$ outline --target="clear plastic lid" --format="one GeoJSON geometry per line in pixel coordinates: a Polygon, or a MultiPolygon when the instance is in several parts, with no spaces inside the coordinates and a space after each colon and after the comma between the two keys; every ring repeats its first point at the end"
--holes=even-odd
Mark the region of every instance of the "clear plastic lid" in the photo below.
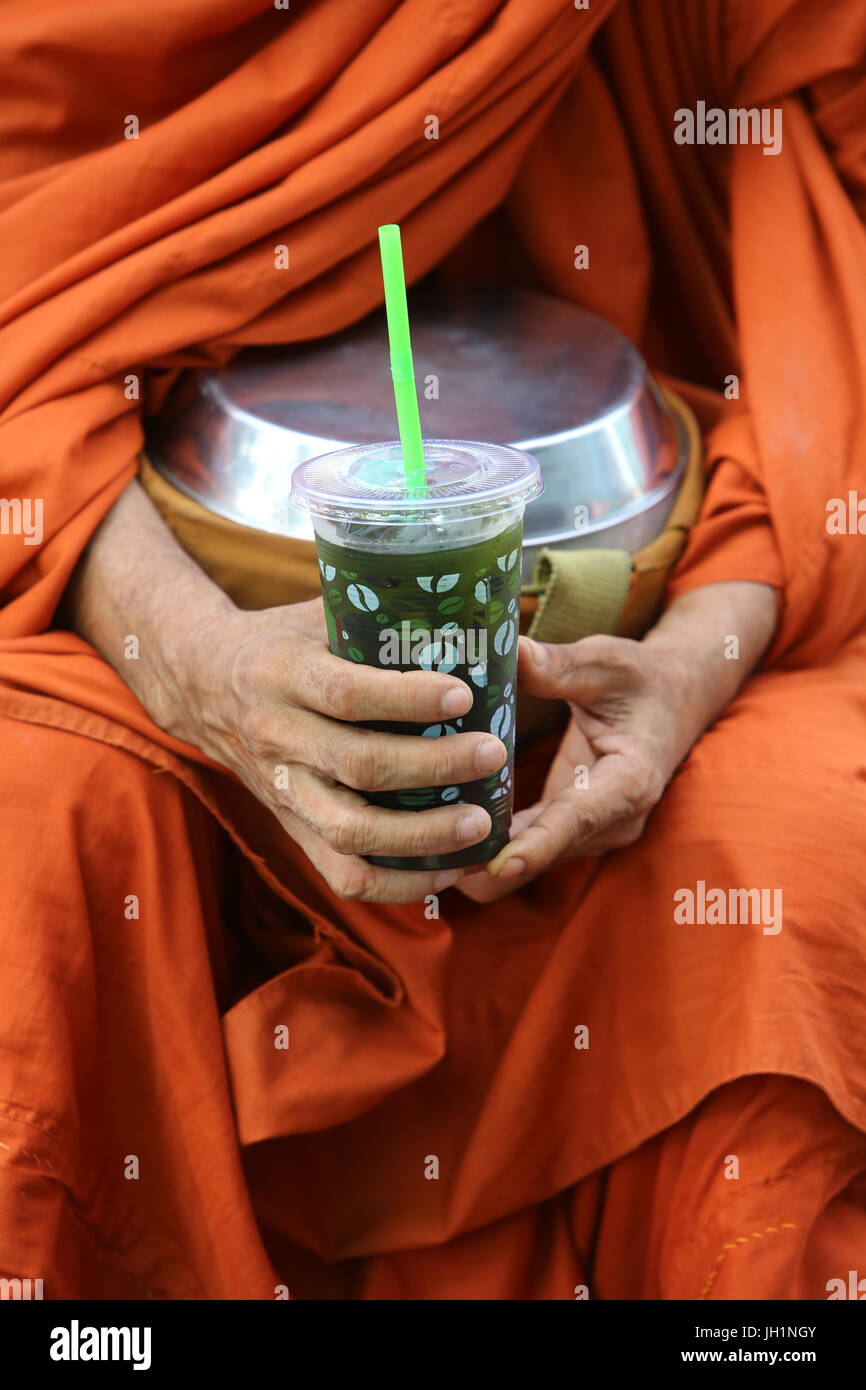
{"type": "Polygon", "coordinates": [[[297,467],[292,477],[291,500],[317,517],[352,523],[375,523],[380,526],[424,526],[451,519],[488,516],[524,505],[543,490],[539,464],[529,453],[507,446],[460,440],[425,440],[426,492],[406,487],[399,441],[345,448],[310,460],[297,467]]]}

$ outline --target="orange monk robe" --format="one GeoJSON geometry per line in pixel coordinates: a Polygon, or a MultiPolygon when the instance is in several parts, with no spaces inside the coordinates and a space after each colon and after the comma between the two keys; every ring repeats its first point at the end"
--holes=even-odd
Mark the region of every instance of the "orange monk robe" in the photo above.
{"type": "MultiPolygon", "coordinates": [[[[866,368],[866,17],[856,0],[811,7],[790,0],[602,1],[581,12],[553,0],[479,0],[462,6],[317,0],[284,13],[259,0],[116,6],[111,21],[44,0],[9,14],[2,37],[14,95],[0,116],[0,445],[4,496],[44,500],[42,544],[2,535],[0,638],[0,960],[0,1273],[44,1278],[49,1296],[271,1298],[282,1281],[299,1297],[570,1298],[584,1285],[603,1298],[822,1297],[864,1249],[866,1135],[864,939],[866,544],[826,529],[827,502],[864,488],[866,368]],[[233,780],[155,727],[118,677],[84,642],[51,623],[81,549],[137,468],[141,409],[124,380],[140,374],[151,407],[183,365],[227,360],[243,344],[299,341],[345,327],[380,299],[375,226],[401,221],[413,279],[454,253],[466,270],[516,276],[601,312],[640,342],[655,367],[688,382],[708,430],[708,499],[669,594],[720,579],[763,580],[780,593],[780,627],[765,667],[688,758],[638,844],[598,861],[561,864],[505,904],[482,910],[451,892],[434,922],[413,907],[337,903],[306,860],[233,780]],[[697,102],[782,109],[783,149],[676,145],[673,113],[697,102]],[[676,924],[674,893],[696,885],[782,889],[784,929],[676,924]],[[573,269],[577,244],[590,247],[590,270],[573,269]],[[290,270],[275,269],[274,247],[290,246],[290,270]],[[423,138],[428,114],[439,116],[440,140],[423,138]],[[123,139],[128,114],[139,117],[139,139],[123,139]],[[740,399],[718,394],[733,373],[740,399]]],[[[543,771],[530,750],[519,764],[525,796],[543,771]]]]}

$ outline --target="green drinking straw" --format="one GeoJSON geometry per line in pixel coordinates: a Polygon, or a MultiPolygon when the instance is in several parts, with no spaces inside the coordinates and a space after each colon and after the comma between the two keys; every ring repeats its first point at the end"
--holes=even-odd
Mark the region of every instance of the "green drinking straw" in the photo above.
{"type": "Polygon", "coordinates": [[[404,471],[407,488],[416,496],[427,496],[426,471],[412,354],[400,229],[395,223],[378,227],[391,364],[398,427],[402,450],[404,471]]]}

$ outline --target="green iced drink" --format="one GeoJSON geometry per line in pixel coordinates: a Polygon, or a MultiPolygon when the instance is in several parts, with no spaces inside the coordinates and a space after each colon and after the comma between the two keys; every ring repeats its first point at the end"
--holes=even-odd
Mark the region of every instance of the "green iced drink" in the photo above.
{"type": "Polygon", "coordinates": [[[367,794],[370,801],[388,809],[421,811],[445,804],[479,804],[491,815],[492,829],[484,841],[452,853],[422,857],[370,856],[373,864],[404,869],[438,869],[486,862],[508,842],[511,819],[523,511],[526,500],[541,491],[538,464],[522,451],[462,441],[430,441],[425,444],[426,482],[424,493],[406,488],[399,445],[377,445],[339,451],[301,466],[293,477],[293,500],[309,507],[313,517],[330,651],[346,660],[396,671],[427,670],[456,675],[473,693],[473,707],[462,717],[430,725],[381,721],[365,727],[437,739],[461,732],[489,732],[504,742],[510,756],[504,768],[472,782],[367,794]]]}

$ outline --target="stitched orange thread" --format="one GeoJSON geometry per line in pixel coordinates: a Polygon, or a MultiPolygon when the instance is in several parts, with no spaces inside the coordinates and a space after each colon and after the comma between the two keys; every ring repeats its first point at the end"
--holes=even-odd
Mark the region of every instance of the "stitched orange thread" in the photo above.
{"type": "MultiPolygon", "coordinates": [[[[724,1242],[722,1251],[717,1257],[715,1263],[718,1267],[728,1256],[726,1251],[739,1249],[740,1245],[749,1243],[749,1237],[736,1237],[736,1243],[724,1242]]],[[[752,1238],[762,1239],[767,1234],[779,1234],[781,1230],[793,1230],[798,1229],[794,1223],[782,1222],[779,1227],[767,1226],[763,1232],[757,1231],[751,1233],[752,1238]]],[[[705,1300],[718,1276],[719,1269],[715,1268],[710,1273],[706,1283],[698,1296],[698,1300],[705,1300]]]]}
{"type": "MultiPolygon", "coordinates": [[[[718,1275],[718,1270],[713,1270],[710,1275],[706,1285],[705,1285],[698,1299],[705,1300],[709,1291],[718,1275]]],[[[724,1255],[719,1258],[725,1258],[724,1255]]]]}

